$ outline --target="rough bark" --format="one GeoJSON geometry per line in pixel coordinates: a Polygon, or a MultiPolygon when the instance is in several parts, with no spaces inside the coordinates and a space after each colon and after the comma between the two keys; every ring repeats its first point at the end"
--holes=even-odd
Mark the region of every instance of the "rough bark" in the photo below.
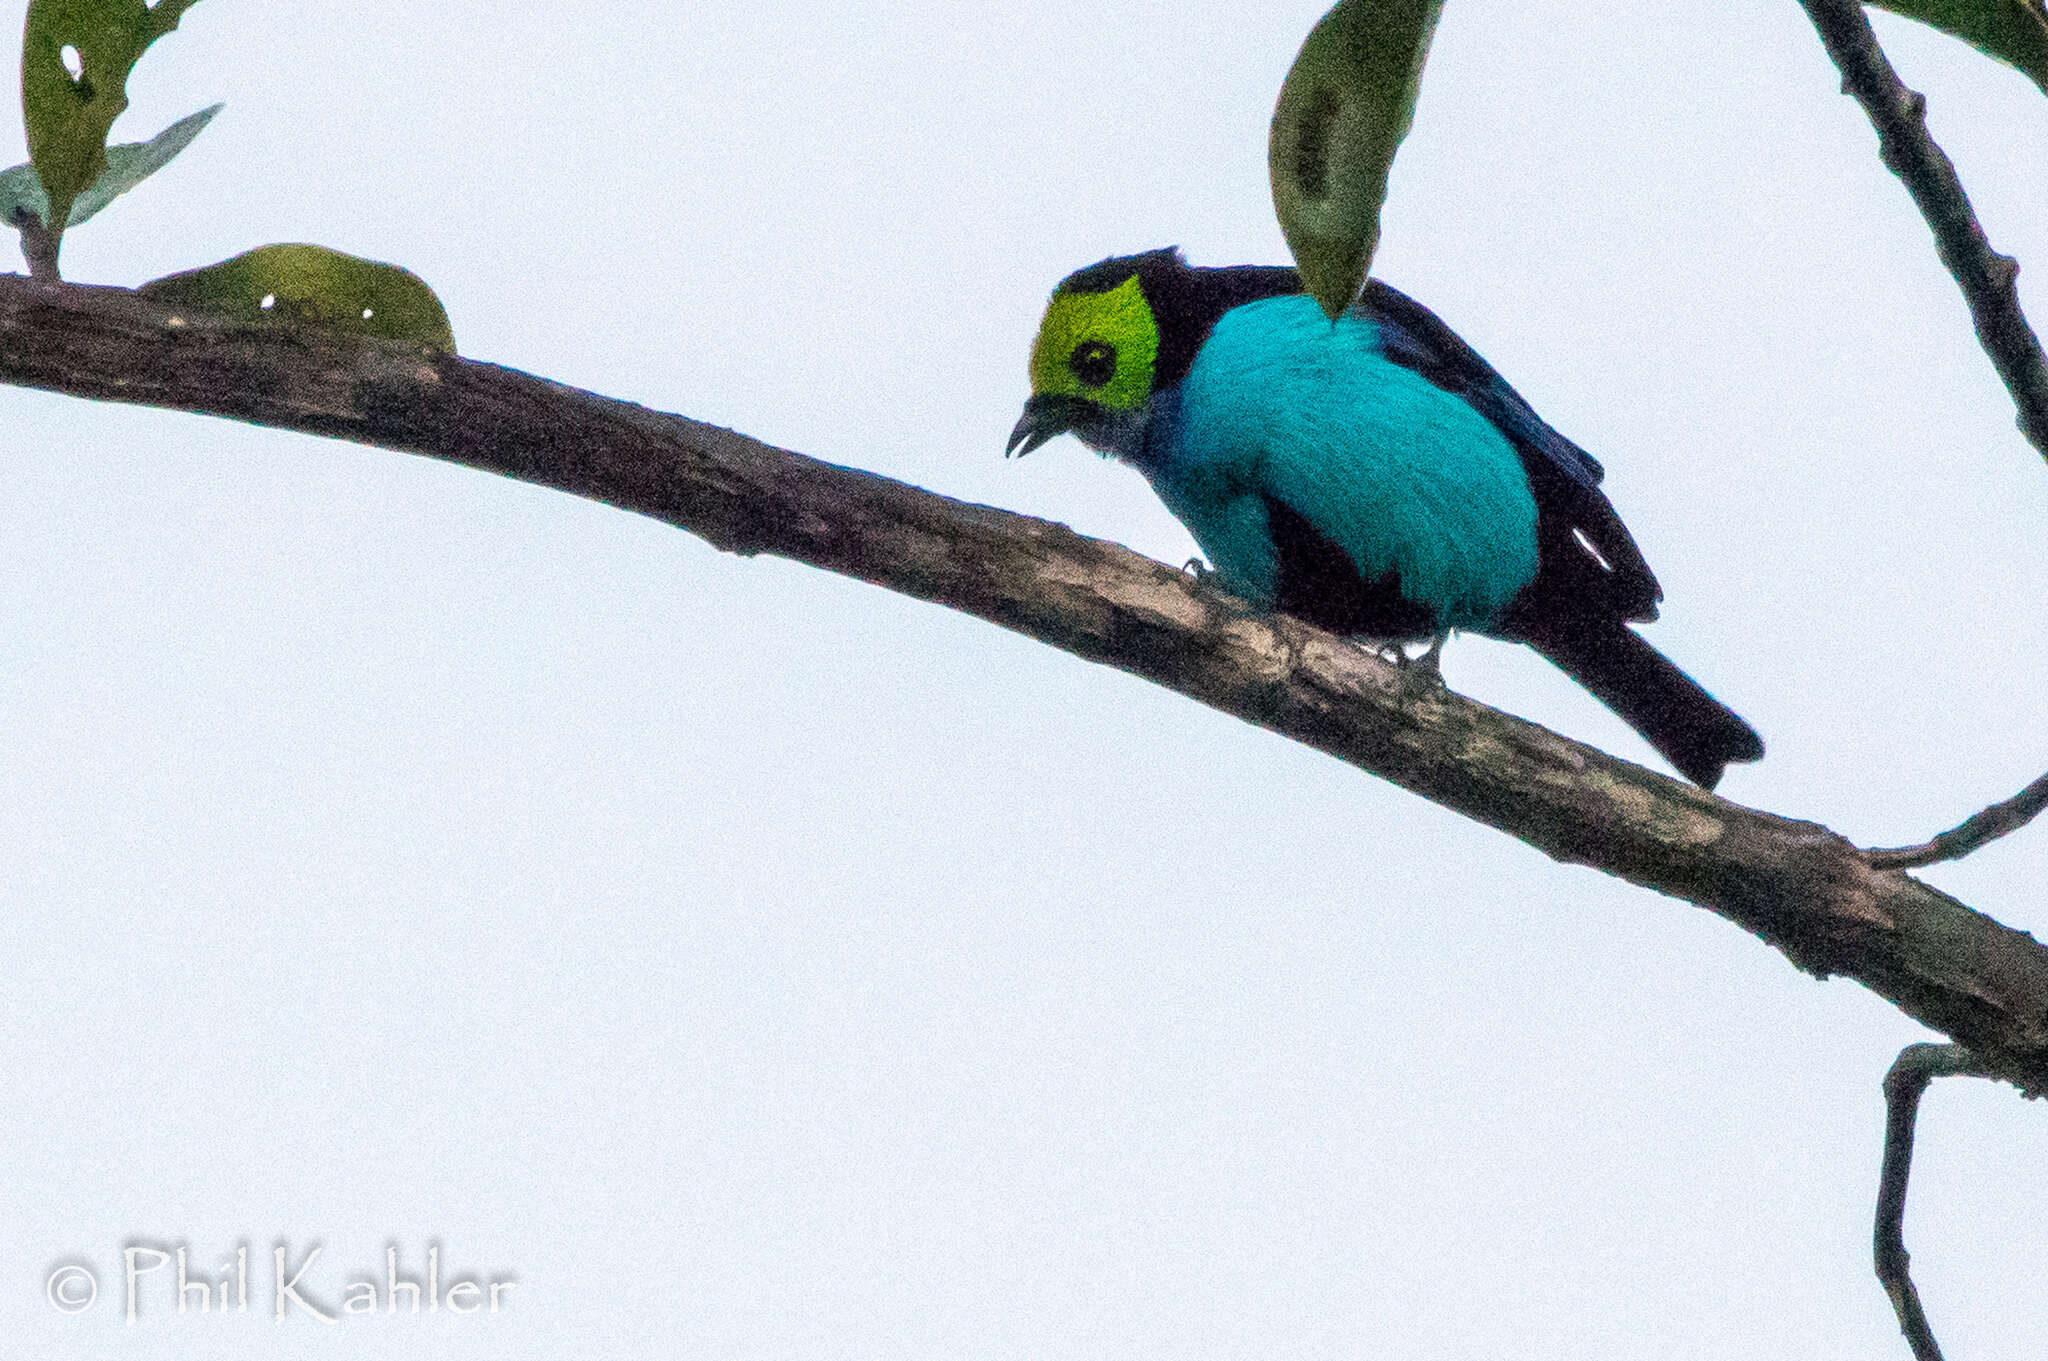
{"type": "Polygon", "coordinates": [[[731,431],[614,400],[496,366],[381,342],[182,314],[117,289],[87,288],[0,276],[0,381],[82,396],[199,412],[437,457],[611,504],[687,529],[727,552],[779,554],[972,614],[1094,661],[1115,666],[1306,744],[1519,838],[1558,860],[1585,865],[1712,910],[1768,941],[1809,973],[1849,975],[1975,1052],[1991,1070],[2031,1091],[2048,1089],[2048,949],[1900,872],[1874,869],[1851,843],[1823,827],[1748,809],[1427,684],[1350,643],[1288,618],[1264,615],[1170,567],[1046,521],[952,500],[902,483],[774,448],[731,431]]]}

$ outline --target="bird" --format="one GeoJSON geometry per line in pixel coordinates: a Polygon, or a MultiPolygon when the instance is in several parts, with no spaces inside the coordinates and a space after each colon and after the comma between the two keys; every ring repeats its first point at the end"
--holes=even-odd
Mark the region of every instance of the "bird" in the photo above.
{"type": "Polygon", "coordinates": [[[1031,392],[1005,450],[1021,457],[1065,432],[1141,472],[1207,557],[1214,581],[1252,604],[1384,647],[1428,642],[1430,661],[1454,629],[1531,646],[1617,714],[1689,781],[1712,790],[1729,764],[1759,760],[1764,746],[1757,732],[1630,627],[1657,618],[1662,589],[1602,487],[1603,465],[1544,421],[1514,388],[1428,308],[1375,277],[1334,322],[1304,290],[1296,270],[1282,266],[1193,267],[1173,247],[1103,260],[1069,275],[1053,291],[1029,358],[1031,392]]]}

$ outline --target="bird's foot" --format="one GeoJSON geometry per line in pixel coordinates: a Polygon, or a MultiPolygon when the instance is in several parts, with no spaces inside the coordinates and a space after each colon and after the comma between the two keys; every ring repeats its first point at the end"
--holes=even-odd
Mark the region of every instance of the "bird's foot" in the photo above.
{"type": "Polygon", "coordinates": [[[1441,669],[1440,659],[1446,635],[1434,636],[1425,651],[1411,657],[1400,643],[1390,645],[1391,656],[1401,674],[1403,689],[1411,693],[1427,690],[1441,690],[1446,688],[1441,669]]]}
{"type": "Polygon", "coordinates": [[[1216,575],[1215,570],[1199,558],[1191,558],[1183,565],[1181,570],[1191,576],[1199,583],[1206,583],[1216,575]]]}

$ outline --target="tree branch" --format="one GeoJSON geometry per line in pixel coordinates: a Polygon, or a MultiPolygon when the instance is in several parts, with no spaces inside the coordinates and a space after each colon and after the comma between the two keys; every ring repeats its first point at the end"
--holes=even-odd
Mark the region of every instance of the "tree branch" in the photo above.
{"type": "Polygon", "coordinates": [[[1903,1242],[1903,1220],[1908,1190],[1919,1101],[1933,1077],[1955,1075],[1992,1076],[1966,1048],[1955,1044],[1909,1044],[1898,1056],[1883,1083],[1887,1104],[1887,1126],[1873,1234],[1874,1269],[1893,1306],[1916,1361],[1943,1361],[1910,1275],[1910,1256],[1903,1242]]]}
{"type": "Polygon", "coordinates": [[[1957,826],[1918,846],[1867,850],[1865,855],[1874,868],[1891,870],[1921,867],[1962,857],[1989,842],[2024,827],[2048,806],[2048,774],[2043,774],[2012,797],[1976,813],[1957,826]]]}
{"type": "Polygon", "coordinates": [[[1881,159],[1904,183],[1933,232],[1939,256],[1960,287],[1981,343],[2012,397],[2020,429],[2039,452],[2048,458],[2048,359],[2020,307],[2016,288],[2017,262],[1992,250],[1951,162],[1931,138],[1925,124],[1925,97],[1906,88],[1883,53],[1859,0],[1801,0],[1842,77],[1844,90],[1861,104],[1879,136],[1881,159]]]}
{"type": "Polygon", "coordinates": [[[684,528],[729,552],[778,554],[972,614],[1090,660],[1114,666],[1320,750],[1518,838],[1558,860],[1585,865],[1713,910],[1772,944],[1803,970],[1854,977],[1921,1021],[1969,1046],[1995,1073],[2031,1091],[2048,1091],[2048,949],[1906,875],[1873,869],[1855,847],[1825,828],[1745,808],[1435,687],[1417,685],[1365,649],[1287,617],[1265,614],[1170,567],[1046,521],[952,500],[886,478],[806,458],[718,428],[489,365],[387,342],[184,314],[117,289],[85,288],[0,276],[0,381],[88,397],[199,412],[431,456],[595,499],[684,528]]]}

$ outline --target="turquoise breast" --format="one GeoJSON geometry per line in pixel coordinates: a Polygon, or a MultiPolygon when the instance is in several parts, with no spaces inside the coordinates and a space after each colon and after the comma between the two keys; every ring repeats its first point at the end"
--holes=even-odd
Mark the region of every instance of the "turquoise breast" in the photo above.
{"type": "Polygon", "coordinates": [[[1275,596],[1277,563],[1264,500],[1269,496],[1293,508],[1346,554],[1368,581],[1395,574],[1403,597],[1434,612],[1444,628],[1484,629],[1537,573],[1537,509],[1520,458],[1505,436],[1464,401],[1383,355],[1374,321],[1351,313],[1332,324],[1313,299],[1297,294],[1238,306],[1220,319],[1178,391],[1160,395],[1138,464],[1171,511],[1184,522],[1230,589],[1269,606],[1275,596]]]}

